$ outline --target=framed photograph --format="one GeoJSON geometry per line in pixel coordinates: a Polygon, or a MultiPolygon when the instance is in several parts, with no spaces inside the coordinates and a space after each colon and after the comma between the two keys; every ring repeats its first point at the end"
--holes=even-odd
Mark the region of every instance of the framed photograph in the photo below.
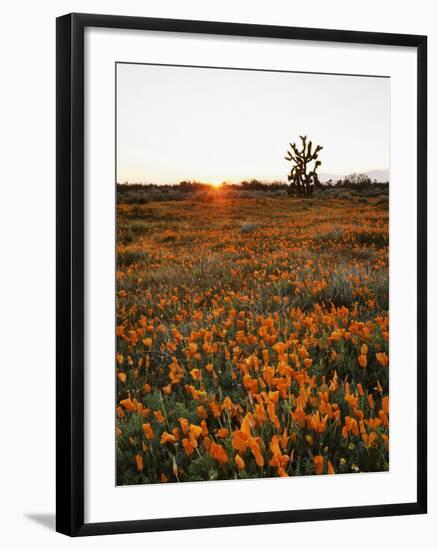
{"type": "Polygon", "coordinates": [[[97,15],[71,14],[57,19],[57,531],[74,536],[427,513],[426,448],[426,36],[97,15]]]}

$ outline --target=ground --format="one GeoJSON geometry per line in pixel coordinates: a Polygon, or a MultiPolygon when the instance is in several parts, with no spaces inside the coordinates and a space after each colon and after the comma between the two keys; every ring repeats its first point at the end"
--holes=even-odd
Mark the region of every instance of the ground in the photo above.
{"type": "Polygon", "coordinates": [[[131,205],[119,201],[117,224],[117,402],[116,406],[117,478],[118,485],[146,483],[380,471],[388,469],[389,408],[388,389],[388,197],[322,196],[307,199],[291,198],[279,192],[230,196],[218,190],[202,196],[188,195],[185,200],[155,200],[131,205]]]}

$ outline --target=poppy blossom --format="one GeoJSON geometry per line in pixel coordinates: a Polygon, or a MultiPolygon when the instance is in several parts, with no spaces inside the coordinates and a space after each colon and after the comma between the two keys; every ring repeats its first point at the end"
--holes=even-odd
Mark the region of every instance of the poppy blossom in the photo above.
{"type": "Polygon", "coordinates": [[[161,411],[154,411],[154,415],[157,421],[161,424],[165,422],[165,419],[161,411]]]}
{"type": "Polygon", "coordinates": [[[136,453],[135,458],[137,470],[137,471],[142,472],[144,467],[143,463],[143,459],[141,455],[136,453]]]}
{"type": "Polygon", "coordinates": [[[241,456],[238,454],[236,454],[234,459],[237,467],[240,471],[241,470],[245,469],[245,463],[241,456]]]}
{"type": "Polygon", "coordinates": [[[120,405],[130,412],[134,412],[135,408],[133,401],[129,398],[125,399],[120,401],[120,405]]]}
{"type": "Polygon", "coordinates": [[[225,450],[221,445],[214,443],[211,444],[210,452],[211,456],[216,460],[222,464],[227,464],[228,462],[228,455],[227,455],[225,450]]]}
{"type": "Polygon", "coordinates": [[[324,460],[323,456],[319,455],[317,455],[313,457],[313,460],[315,468],[315,473],[318,474],[322,474],[323,472],[324,464],[324,460]]]}
{"type": "Polygon", "coordinates": [[[146,437],[150,440],[154,438],[154,432],[152,427],[150,423],[146,423],[142,425],[143,431],[146,437]]]}

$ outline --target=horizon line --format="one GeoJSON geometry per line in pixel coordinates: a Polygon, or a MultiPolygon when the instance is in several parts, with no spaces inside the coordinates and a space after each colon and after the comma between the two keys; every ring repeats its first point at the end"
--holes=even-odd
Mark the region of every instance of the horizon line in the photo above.
{"type": "MultiPolygon", "coordinates": [[[[178,185],[183,182],[209,184],[213,184],[213,182],[206,180],[200,180],[195,178],[183,179],[176,181],[161,183],[145,180],[126,180],[122,181],[118,178],[116,178],[116,183],[121,185],[124,184],[133,185],[137,184],[146,185],[171,185],[169,186],[178,185]]],[[[370,173],[375,172],[387,172],[388,176],[385,181],[376,180],[380,183],[384,183],[389,180],[390,168],[376,169],[378,168],[365,171],[348,172],[344,174],[338,173],[323,172],[319,175],[326,181],[337,178],[340,179],[344,179],[353,174],[363,174],[369,176],[370,173]]],[[[218,184],[239,184],[245,182],[250,182],[255,181],[266,184],[279,183],[288,184],[287,179],[275,177],[269,178],[259,178],[251,176],[249,177],[238,179],[225,179],[218,184]]]]}

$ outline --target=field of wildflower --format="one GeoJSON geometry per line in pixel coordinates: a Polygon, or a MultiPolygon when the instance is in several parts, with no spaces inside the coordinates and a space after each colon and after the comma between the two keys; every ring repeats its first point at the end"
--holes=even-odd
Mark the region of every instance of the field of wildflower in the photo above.
{"type": "Polygon", "coordinates": [[[374,197],[366,198],[261,196],[233,197],[216,190],[202,200],[189,196],[184,200],[160,200],[129,204],[119,201],[117,208],[116,444],[118,485],[384,471],[389,469],[388,202],[374,197]]]}

